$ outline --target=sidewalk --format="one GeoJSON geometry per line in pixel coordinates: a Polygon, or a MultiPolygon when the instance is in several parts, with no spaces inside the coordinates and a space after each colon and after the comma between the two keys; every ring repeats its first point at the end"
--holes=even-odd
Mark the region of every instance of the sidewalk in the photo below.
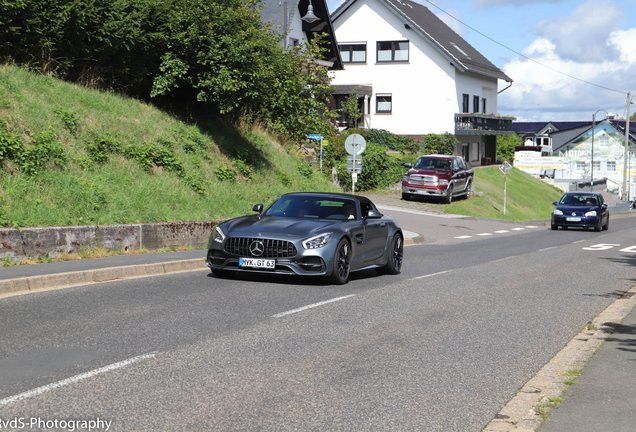
{"type": "Polygon", "coordinates": [[[603,346],[592,358],[572,387],[567,390],[560,405],[551,411],[548,419],[540,430],[544,432],[560,432],[564,431],[593,432],[604,430],[615,432],[626,432],[636,430],[636,314],[633,310],[607,339],[603,346]]]}

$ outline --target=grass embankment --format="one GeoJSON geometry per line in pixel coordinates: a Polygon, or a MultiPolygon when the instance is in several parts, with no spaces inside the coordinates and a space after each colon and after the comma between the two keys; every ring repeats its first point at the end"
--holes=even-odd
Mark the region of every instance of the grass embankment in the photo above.
{"type": "Polygon", "coordinates": [[[268,203],[286,191],[337,190],[303,160],[293,144],[281,145],[259,128],[239,128],[208,120],[182,121],[145,103],[115,94],[92,90],[26,71],[11,65],[0,65],[0,226],[29,227],[135,223],[198,220],[219,220],[248,213],[255,203],[268,203]]]}
{"type": "Polygon", "coordinates": [[[445,213],[514,221],[539,220],[549,218],[554,207],[552,203],[558,200],[562,196],[563,191],[532,176],[518,169],[511,170],[506,176],[506,215],[503,214],[504,200],[504,176],[497,165],[475,168],[475,193],[469,200],[459,199],[444,207],[445,213]]]}

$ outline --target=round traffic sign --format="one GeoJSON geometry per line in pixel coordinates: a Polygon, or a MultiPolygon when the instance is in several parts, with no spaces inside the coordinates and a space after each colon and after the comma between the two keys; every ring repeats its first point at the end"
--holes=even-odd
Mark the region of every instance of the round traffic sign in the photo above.
{"type": "Polygon", "coordinates": [[[355,148],[355,155],[360,155],[365,151],[366,147],[366,141],[362,135],[358,134],[352,134],[346,139],[345,144],[345,149],[349,154],[354,155],[354,146],[355,148]]]}

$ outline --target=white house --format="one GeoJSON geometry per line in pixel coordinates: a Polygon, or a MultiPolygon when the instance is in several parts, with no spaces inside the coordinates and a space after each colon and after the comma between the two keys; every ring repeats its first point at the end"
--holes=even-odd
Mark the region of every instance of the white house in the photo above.
{"type": "Polygon", "coordinates": [[[363,123],[366,128],[384,129],[400,135],[409,135],[418,138],[429,133],[454,133],[460,142],[457,152],[473,165],[496,162],[496,134],[512,134],[512,118],[497,116],[497,98],[500,80],[512,84],[512,79],[495,66],[423,5],[405,0],[346,0],[331,16],[345,70],[336,71],[332,84],[337,88],[334,96],[337,109],[347,95],[357,91],[363,101],[363,123]]]}

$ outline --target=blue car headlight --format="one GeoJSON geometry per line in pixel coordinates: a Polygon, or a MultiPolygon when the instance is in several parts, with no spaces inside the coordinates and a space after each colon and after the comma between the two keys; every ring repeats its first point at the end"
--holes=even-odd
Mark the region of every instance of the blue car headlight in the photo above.
{"type": "Polygon", "coordinates": [[[222,243],[224,240],[226,236],[225,235],[218,225],[215,228],[214,232],[214,236],[213,238],[215,242],[222,243]]]}
{"type": "Polygon", "coordinates": [[[595,217],[597,216],[597,212],[595,211],[590,211],[586,213],[585,212],[585,217],[595,217]]]}
{"type": "Polygon", "coordinates": [[[558,209],[554,209],[556,210],[553,210],[553,214],[556,215],[562,216],[563,214],[564,213],[560,210],[558,209]]]}
{"type": "Polygon", "coordinates": [[[302,244],[305,249],[315,249],[323,247],[327,245],[330,240],[332,236],[332,232],[326,232],[328,233],[323,233],[309,238],[303,241],[302,244]]]}

